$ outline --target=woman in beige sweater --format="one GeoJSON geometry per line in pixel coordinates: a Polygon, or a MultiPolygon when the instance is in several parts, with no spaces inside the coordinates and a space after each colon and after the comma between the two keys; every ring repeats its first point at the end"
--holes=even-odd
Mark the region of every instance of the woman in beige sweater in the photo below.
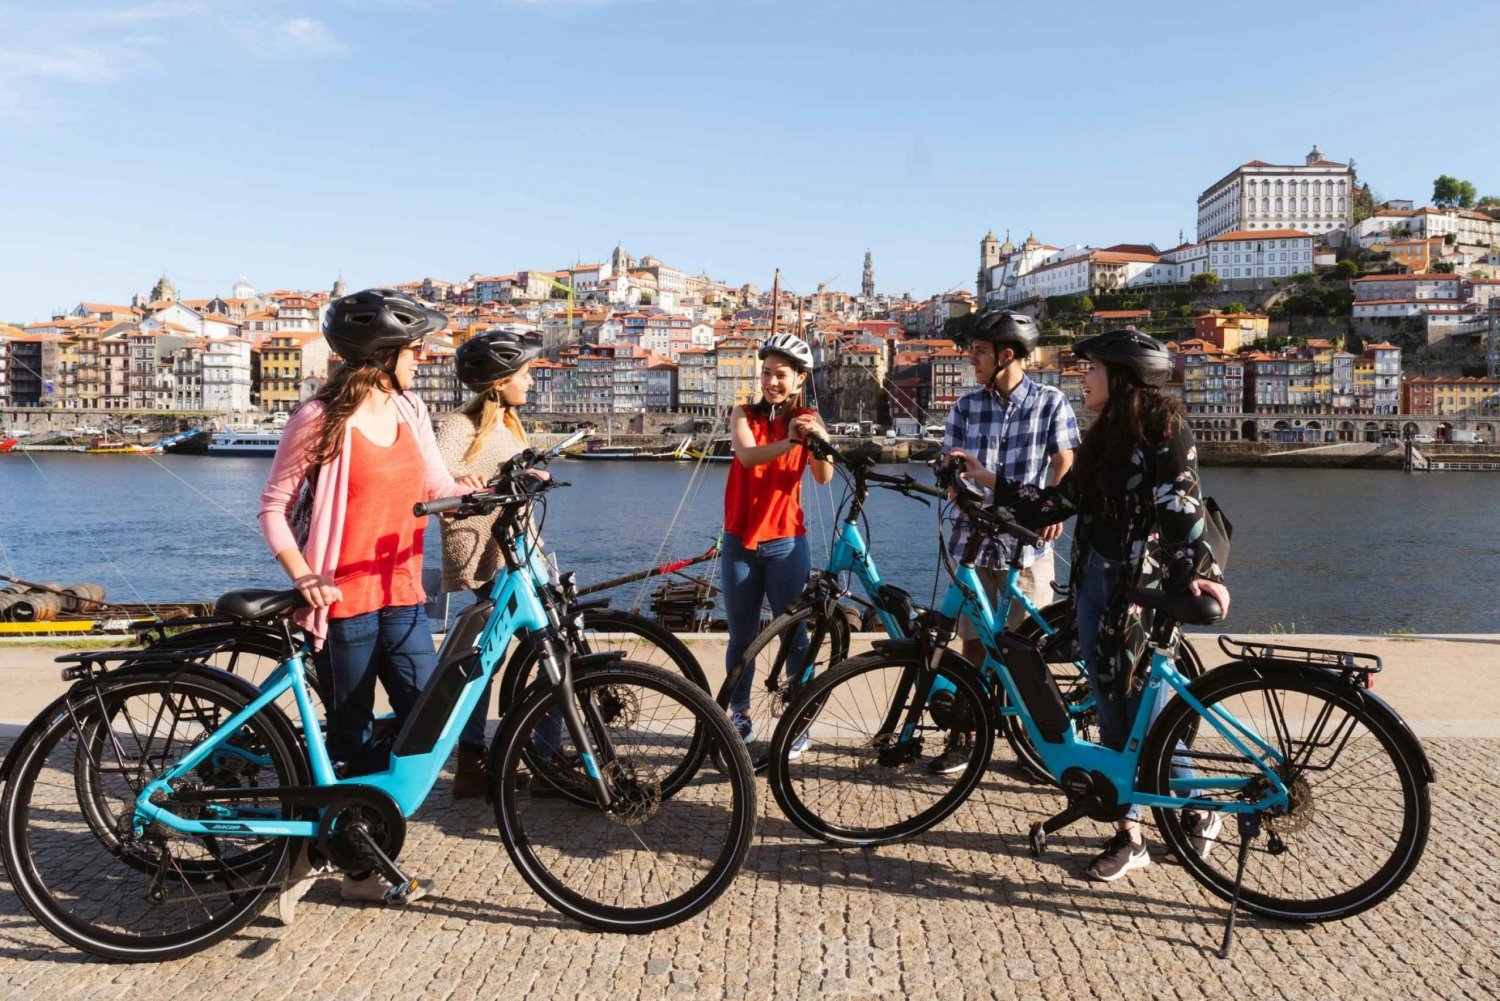
{"type": "MultiPolygon", "coordinates": [[[[530,364],[542,352],[539,335],[489,331],[466,342],[457,350],[455,361],[458,378],[475,394],[462,409],[440,420],[436,433],[438,449],[454,476],[471,473],[488,478],[494,476],[504,462],[527,447],[527,436],[518,414],[531,388],[530,364]]],[[[477,593],[491,582],[500,566],[500,550],[492,535],[493,523],[500,513],[461,519],[444,518],[440,523],[443,542],[443,591],[473,590],[477,593]]],[[[492,692],[492,678],[460,735],[454,793],[456,799],[479,797],[485,792],[485,729],[492,692]]]]}

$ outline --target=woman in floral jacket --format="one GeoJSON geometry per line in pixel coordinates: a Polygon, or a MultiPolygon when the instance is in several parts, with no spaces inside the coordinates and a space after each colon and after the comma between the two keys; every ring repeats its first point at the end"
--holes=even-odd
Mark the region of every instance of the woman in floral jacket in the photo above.
{"type": "MultiPolygon", "coordinates": [[[[1101,743],[1122,750],[1141,704],[1153,612],[1126,601],[1131,587],[1168,587],[1215,596],[1227,616],[1231,599],[1214,553],[1207,542],[1194,439],[1178,401],[1159,392],[1171,371],[1171,355],[1159,341],[1127,328],[1076,342],[1073,349],[1085,372],[1083,406],[1098,415],[1082,442],[1075,467],[1056,487],[1039,487],[1016,483],[997,483],[996,504],[1011,509],[1019,523],[1034,527],[1057,523],[1077,514],[1069,585],[1077,616],[1080,651],[1097,704],[1101,743]]],[[[1111,881],[1150,863],[1136,807],[1088,869],[1095,879],[1111,881]]],[[[1208,849],[1218,832],[1220,814],[1184,812],[1191,833],[1208,849]]],[[[1163,694],[1152,708],[1153,716],[1160,711],[1163,694]]]]}

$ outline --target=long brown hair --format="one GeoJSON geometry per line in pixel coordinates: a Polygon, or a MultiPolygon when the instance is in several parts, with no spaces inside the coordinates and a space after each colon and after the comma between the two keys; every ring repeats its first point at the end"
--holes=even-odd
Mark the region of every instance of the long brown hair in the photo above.
{"type": "Polygon", "coordinates": [[[380,354],[377,365],[342,366],[310,400],[321,402],[325,408],[319,433],[307,449],[307,459],[315,466],[322,466],[337,456],[342,449],[348,421],[370,393],[377,389],[398,393],[394,379],[385,369],[393,366],[398,349],[380,354]]]}
{"type": "Polygon", "coordinates": [[[1114,520],[1120,519],[1119,500],[1110,486],[1110,471],[1120,471],[1135,448],[1153,449],[1165,442],[1185,418],[1185,410],[1176,399],[1139,383],[1122,367],[1094,361],[1105,366],[1108,382],[1108,399],[1081,442],[1074,471],[1080,483],[1099,500],[1100,513],[1114,520]]]}
{"type": "Polygon", "coordinates": [[[482,452],[486,440],[501,421],[525,447],[529,446],[529,438],[517,412],[518,408],[505,406],[500,395],[500,389],[518,373],[512,373],[490,385],[488,389],[471,397],[460,410],[471,418],[479,416],[475,435],[461,460],[465,464],[472,462],[482,452]]]}

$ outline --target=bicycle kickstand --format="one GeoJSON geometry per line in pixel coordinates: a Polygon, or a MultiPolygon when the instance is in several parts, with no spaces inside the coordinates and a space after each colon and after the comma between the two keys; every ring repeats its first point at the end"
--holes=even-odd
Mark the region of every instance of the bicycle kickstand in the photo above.
{"type": "Polygon", "coordinates": [[[1259,836],[1261,827],[1261,816],[1257,813],[1237,814],[1237,824],[1240,841],[1235,883],[1223,939],[1218,955],[1219,959],[1227,959],[1230,953],[1240,899],[1244,874],[1251,842],[1255,838],[1259,836]]]}
{"type": "Polygon", "coordinates": [[[375,863],[375,866],[391,885],[384,893],[383,902],[387,904],[405,905],[413,892],[418,888],[418,880],[407,875],[380,847],[363,822],[357,822],[351,825],[348,833],[365,852],[367,859],[375,863]]]}
{"type": "Polygon", "coordinates": [[[1039,857],[1046,851],[1048,835],[1068,826],[1087,815],[1087,806],[1081,802],[1071,804],[1062,812],[1044,821],[1037,821],[1031,826],[1029,836],[1030,846],[1033,856],[1039,857]]]}

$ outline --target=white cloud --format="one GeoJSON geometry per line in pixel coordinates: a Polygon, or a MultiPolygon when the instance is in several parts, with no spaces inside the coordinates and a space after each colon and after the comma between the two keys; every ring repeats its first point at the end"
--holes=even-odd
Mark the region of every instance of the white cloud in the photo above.
{"type": "Polygon", "coordinates": [[[114,79],[116,72],[113,62],[103,51],[81,46],[65,46],[54,50],[42,51],[0,50],[0,78],[15,81],[37,78],[79,83],[97,83],[114,79]]]}
{"type": "Polygon", "coordinates": [[[277,32],[279,42],[294,54],[319,55],[342,55],[347,53],[347,47],[333,35],[326,24],[315,19],[304,17],[298,17],[282,22],[277,32]]]}

